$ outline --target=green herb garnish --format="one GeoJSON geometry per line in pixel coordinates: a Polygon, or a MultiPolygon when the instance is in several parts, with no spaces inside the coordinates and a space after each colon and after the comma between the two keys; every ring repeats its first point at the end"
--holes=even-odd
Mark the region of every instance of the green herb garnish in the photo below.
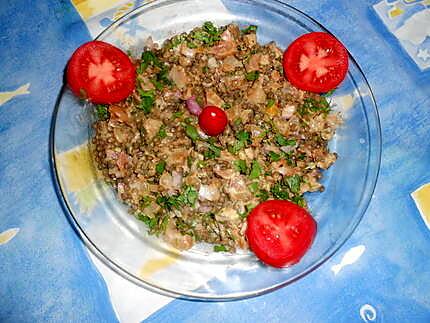
{"type": "Polygon", "coordinates": [[[173,113],[171,119],[173,120],[177,118],[179,118],[185,113],[181,111],[177,111],[173,113]]]}
{"type": "Polygon", "coordinates": [[[168,44],[167,48],[174,48],[181,44],[182,43],[186,40],[186,36],[185,34],[182,34],[175,36],[171,39],[169,44],[168,44]]]}
{"type": "Polygon", "coordinates": [[[239,160],[241,159],[234,161],[234,166],[237,171],[238,171],[242,174],[247,174],[248,170],[247,168],[246,161],[244,160],[239,160]]]}
{"type": "Polygon", "coordinates": [[[139,206],[143,209],[149,206],[152,202],[152,198],[149,196],[144,196],[139,202],[139,206]]]}
{"type": "Polygon", "coordinates": [[[155,101],[155,97],[154,90],[151,90],[145,91],[141,89],[138,89],[138,91],[140,95],[141,101],[139,105],[138,106],[139,109],[144,111],[145,114],[149,114],[151,111],[155,101]]]}
{"type": "Polygon", "coordinates": [[[230,109],[231,108],[231,104],[227,103],[223,103],[222,106],[223,109],[230,109]]]}
{"type": "Polygon", "coordinates": [[[184,191],[183,195],[185,196],[186,204],[193,207],[195,204],[198,198],[198,194],[196,190],[192,187],[191,186],[187,186],[184,191]]]}
{"type": "Polygon", "coordinates": [[[158,74],[157,72],[157,79],[160,83],[161,82],[166,85],[171,85],[173,84],[172,80],[169,79],[168,75],[169,71],[166,65],[163,65],[163,66],[158,74]]]}
{"type": "Polygon", "coordinates": [[[290,196],[289,191],[289,189],[281,183],[279,181],[272,186],[270,192],[271,190],[272,195],[277,199],[285,200],[289,200],[290,196]]]}
{"type": "Polygon", "coordinates": [[[331,110],[331,109],[330,105],[324,96],[321,96],[319,100],[312,98],[308,98],[304,99],[304,103],[298,107],[297,112],[302,116],[303,116],[310,113],[316,113],[320,112],[324,114],[328,114],[331,110]]]}
{"type": "Polygon", "coordinates": [[[275,141],[278,145],[282,147],[283,146],[292,146],[296,145],[296,140],[294,139],[287,139],[283,136],[280,134],[276,134],[275,137],[275,141]]]}
{"type": "Polygon", "coordinates": [[[305,207],[306,206],[306,202],[304,198],[302,197],[304,196],[295,196],[290,200],[294,203],[302,207],[305,207]]]}
{"type": "Polygon", "coordinates": [[[262,201],[267,201],[265,200],[269,199],[269,195],[270,196],[268,191],[264,189],[261,189],[256,196],[258,198],[262,201]]]}
{"type": "Polygon", "coordinates": [[[213,159],[219,157],[220,157],[221,151],[223,149],[217,146],[212,143],[210,143],[207,152],[206,150],[203,154],[206,159],[213,159]]]}
{"type": "Polygon", "coordinates": [[[257,160],[253,160],[251,167],[251,171],[250,172],[249,177],[252,181],[252,179],[256,179],[261,175],[262,171],[262,169],[260,165],[257,160]]]}
{"type": "Polygon", "coordinates": [[[155,53],[149,50],[148,51],[144,51],[141,56],[141,60],[140,65],[138,68],[137,73],[140,74],[145,71],[147,67],[151,65],[154,66],[162,68],[163,63],[160,62],[160,61],[155,54],[155,53]]]}
{"type": "Polygon", "coordinates": [[[252,32],[256,32],[258,28],[256,25],[249,25],[248,27],[242,30],[243,35],[244,34],[248,34],[252,32]]]}
{"type": "Polygon", "coordinates": [[[216,252],[226,252],[228,251],[226,247],[223,245],[214,245],[213,249],[215,253],[216,252]]]}
{"type": "Polygon", "coordinates": [[[161,125],[159,129],[158,134],[157,134],[159,138],[163,139],[163,138],[167,137],[166,127],[163,123],[163,125],[161,125]]]}
{"type": "Polygon", "coordinates": [[[327,92],[322,96],[327,97],[328,97],[332,95],[336,90],[338,88],[335,88],[327,92]]]}
{"type": "Polygon", "coordinates": [[[98,104],[100,105],[96,105],[96,111],[98,119],[103,120],[105,120],[109,118],[109,114],[108,107],[107,105],[98,104]]]}
{"type": "Polygon", "coordinates": [[[275,104],[276,100],[272,98],[271,98],[267,100],[267,108],[269,108],[273,106],[275,104]]]}
{"type": "Polygon", "coordinates": [[[246,80],[250,81],[254,81],[258,79],[259,77],[260,72],[258,71],[253,71],[246,73],[245,77],[246,79],[246,80]]]}
{"type": "Polygon", "coordinates": [[[156,165],[155,170],[156,168],[156,173],[159,175],[161,175],[164,171],[166,167],[166,161],[163,160],[159,161],[156,165]]]}
{"type": "Polygon", "coordinates": [[[187,136],[194,142],[198,140],[199,136],[197,129],[193,126],[188,124],[185,127],[185,131],[187,136]]]}
{"type": "Polygon", "coordinates": [[[188,44],[187,44],[189,48],[193,48],[197,47],[197,43],[208,46],[212,46],[221,39],[220,34],[221,36],[222,30],[213,25],[213,23],[208,21],[204,23],[202,27],[190,33],[189,38],[188,44]]]}
{"type": "Polygon", "coordinates": [[[275,162],[280,160],[281,159],[281,155],[271,151],[269,153],[269,157],[271,160],[271,161],[275,162]]]}
{"type": "Polygon", "coordinates": [[[256,193],[258,190],[258,183],[256,182],[251,183],[248,187],[249,189],[252,193],[256,193]]]}
{"type": "Polygon", "coordinates": [[[302,178],[298,175],[294,175],[292,176],[291,176],[284,178],[284,181],[288,186],[291,192],[295,194],[299,193],[300,189],[300,185],[302,181],[302,178]]]}
{"type": "Polygon", "coordinates": [[[158,222],[157,218],[155,217],[152,218],[142,213],[138,213],[136,216],[138,220],[139,220],[145,223],[146,226],[151,230],[152,230],[157,226],[158,222]]]}
{"type": "Polygon", "coordinates": [[[240,131],[236,133],[236,137],[237,141],[232,145],[231,144],[228,148],[228,151],[233,154],[235,154],[239,151],[244,148],[251,143],[250,134],[251,133],[241,130],[240,131]]]}

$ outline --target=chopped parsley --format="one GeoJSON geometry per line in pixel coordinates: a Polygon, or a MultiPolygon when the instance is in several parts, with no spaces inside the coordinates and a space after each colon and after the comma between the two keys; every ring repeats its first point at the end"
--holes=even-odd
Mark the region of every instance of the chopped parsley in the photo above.
{"type": "Polygon", "coordinates": [[[152,218],[142,213],[138,213],[136,216],[138,220],[139,220],[145,223],[146,226],[151,230],[152,230],[156,227],[158,223],[158,219],[156,217],[152,217],[152,218]]]}
{"type": "Polygon", "coordinates": [[[291,192],[295,194],[299,193],[300,189],[300,185],[302,181],[302,179],[298,174],[284,178],[284,181],[288,186],[291,192]]]}
{"type": "Polygon", "coordinates": [[[139,202],[139,206],[143,209],[149,206],[152,202],[152,198],[148,196],[144,196],[139,202]]]}
{"type": "Polygon", "coordinates": [[[294,139],[287,139],[283,136],[280,134],[276,134],[275,137],[275,141],[278,145],[282,147],[283,146],[292,146],[296,145],[296,140],[294,139]]]}
{"type": "Polygon", "coordinates": [[[237,171],[238,171],[242,174],[247,174],[248,170],[247,168],[246,161],[244,160],[239,160],[241,159],[234,161],[234,166],[237,171]]]}
{"type": "Polygon", "coordinates": [[[192,187],[191,186],[187,186],[185,189],[183,194],[185,198],[186,204],[193,207],[195,204],[198,198],[198,194],[196,190],[192,187]]]}
{"type": "Polygon", "coordinates": [[[242,119],[240,118],[236,118],[234,121],[234,125],[235,127],[239,127],[241,125],[242,121],[242,119]]]}
{"type": "Polygon", "coordinates": [[[265,201],[269,199],[269,195],[270,196],[268,191],[264,189],[261,189],[256,195],[256,197],[260,199],[261,201],[265,201]]]}
{"type": "Polygon", "coordinates": [[[302,195],[300,195],[300,186],[303,181],[302,177],[298,175],[294,175],[292,176],[286,177],[274,184],[271,188],[271,192],[273,196],[277,199],[288,200],[301,206],[305,206],[305,201],[302,195]]]}
{"type": "Polygon", "coordinates": [[[302,207],[305,207],[306,206],[306,202],[303,196],[295,196],[290,200],[294,203],[302,207]]]}
{"type": "Polygon", "coordinates": [[[302,116],[306,115],[310,113],[315,113],[320,112],[324,114],[328,114],[331,110],[331,109],[330,105],[324,96],[321,96],[319,100],[312,98],[308,98],[304,99],[304,103],[298,107],[297,112],[302,116]]]}
{"type": "Polygon", "coordinates": [[[173,113],[171,119],[173,120],[177,118],[179,118],[185,113],[181,111],[177,111],[173,113]]]}
{"type": "Polygon", "coordinates": [[[248,34],[252,32],[256,32],[258,28],[256,25],[249,25],[248,27],[242,30],[243,35],[244,34],[248,34]]]}
{"type": "Polygon", "coordinates": [[[147,67],[151,65],[154,66],[161,68],[163,64],[158,58],[155,54],[155,53],[149,50],[148,51],[144,51],[141,56],[141,60],[140,65],[138,68],[137,73],[140,74],[145,71],[147,67]]]}
{"type": "Polygon", "coordinates": [[[231,108],[231,104],[229,103],[223,103],[222,106],[223,109],[230,109],[231,108]]]}
{"type": "Polygon", "coordinates": [[[141,89],[137,89],[140,95],[141,101],[138,107],[141,110],[146,114],[149,114],[152,110],[153,106],[155,102],[155,97],[154,90],[151,90],[145,91],[141,89]]]}
{"type": "Polygon", "coordinates": [[[267,101],[267,108],[271,108],[276,102],[276,100],[272,98],[269,98],[267,101]]]}
{"type": "Polygon", "coordinates": [[[258,71],[253,71],[246,73],[245,77],[246,79],[246,80],[250,81],[254,81],[258,79],[259,77],[260,72],[258,71]]]}
{"type": "Polygon", "coordinates": [[[157,81],[162,83],[166,85],[171,85],[174,83],[168,77],[168,69],[166,65],[163,65],[160,71],[160,72],[157,73],[157,81]]]}
{"type": "Polygon", "coordinates": [[[271,161],[275,162],[280,160],[281,159],[281,155],[271,151],[269,151],[269,157],[271,160],[271,161]]]}
{"type": "Polygon", "coordinates": [[[189,48],[193,48],[197,47],[199,43],[203,45],[211,47],[218,41],[221,39],[222,30],[218,28],[211,22],[208,21],[203,24],[202,28],[196,29],[195,31],[191,32],[189,36],[189,40],[187,44],[189,48]]]}
{"type": "Polygon", "coordinates": [[[185,132],[188,137],[194,142],[198,140],[199,136],[197,129],[193,126],[188,124],[185,127],[185,132]]]}
{"type": "Polygon", "coordinates": [[[272,195],[277,199],[285,200],[289,200],[290,198],[289,189],[280,182],[277,182],[272,186],[270,192],[271,190],[272,195]]]}
{"type": "Polygon", "coordinates": [[[163,139],[163,138],[167,137],[166,127],[163,123],[163,125],[161,125],[159,129],[158,134],[157,134],[159,138],[163,139]]]}
{"type": "Polygon", "coordinates": [[[166,46],[169,48],[174,48],[181,44],[182,43],[186,40],[186,35],[184,34],[179,34],[181,35],[177,35],[170,39],[170,41],[168,45],[166,46]]]}
{"type": "Polygon", "coordinates": [[[227,248],[223,245],[214,245],[213,248],[214,252],[226,252],[228,251],[227,248]]]}
{"type": "Polygon", "coordinates": [[[178,209],[178,210],[187,205],[193,207],[198,197],[198,193],[194,188],[190,186],[186,186],[182,193],[174,195],[169,196],[165,196],[161,195],[156,198],[156,203],[166,210],[170,211],[174,209],[178,209]]]}
{"type": "Polygon", "coordinates": [[[252,179],[256,179],[262,174],[262,170],[261,166],[258,162],[257,160],[253,160],[251,167],[251,171],[250,172],[249,177],[252,181],[252,179]]]}
{"type": "Polygon", "coordinates": [[[233,154],[235,154],[239,151],[244,148],[251,143],[251,138],[250,133],[242,130],[240,130],[240,131],[236,133],[236,137],[237,141],[232,145],[231,144],[228,148],[228,151],[233,154]]]}
{"type": "Polygon", "coordinates": [[[96,106],[96,111],[98,119],[103,120],[105,120],[109,118],[108,106],[106,105],[99,104],[97,105],[96,106]]]}
{"type": "Polygon", "coordinates": [[[251,183],[248,187],[249,189],[252,193],[256,193],[258,190],[258,183],[256,182],[251,183]]]}
{"type": "Polygon", "coordinates": [[[338,88],[335,88],[327,92],[322,96],[327,97],[328,97],[332,95],[336,90],[338,88]]]}
{"type": "Polygon", "coordinates": [[[164,171],[166,167],[166,161],[163,160],[159,161],[156,165],[155,170],[156,168],[156,173],[159,175],[161,175],[164,171]]]}
{"type": "Polygon", "coordinates": [[[204,157],[207,159],[213,159],[217,157],[220,157],[220,155],[222,148],[219,147],[210,142],[208,148],[208,150],[203,153],[204,157]]]}

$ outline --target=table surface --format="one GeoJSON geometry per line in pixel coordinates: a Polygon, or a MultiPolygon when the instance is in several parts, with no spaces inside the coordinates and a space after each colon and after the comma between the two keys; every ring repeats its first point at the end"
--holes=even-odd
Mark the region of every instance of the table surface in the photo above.
{"type": "MultiPolygon", "coordinates": [[[[265,321],[273,322],[430,322],[430,234],[409,193],[430,180],[430,69],[422,70],[414,61],[412,47],[401,43],[390,30],[389,21],[382,21],[373,7],[378,1],[317,0],[286,1],[319,21],[343,41],[362,68],[373,90],[378,106],[381,121],[383,150],[379,179],[369,207],[361,223],[350,239],[330,260],[302,279],[280,290],[252,299],[222,303],[195,302],[169,298],[138,288],[112,272],[89,253],[68,222],[54,189],[49,158],[49,137],[52,112],[63,81],[63,70],[68,58],[77,46],[92,38],[104,25],[102,18],[97,25],[90,17],[95,11],[119,15],[143,2],[104,0],[44,1],[17,0],[0,3],[0,291],[0,321],[11,322],[44,321],[103,322],[107,321],[192,322],[198,321],[233,322],[265,321]]],[[[428,12],[429,1],[384,1],[383,6],[422,6],[428,12]]],[[[425,54],[421,61],[427,62],[425,54]]]]}

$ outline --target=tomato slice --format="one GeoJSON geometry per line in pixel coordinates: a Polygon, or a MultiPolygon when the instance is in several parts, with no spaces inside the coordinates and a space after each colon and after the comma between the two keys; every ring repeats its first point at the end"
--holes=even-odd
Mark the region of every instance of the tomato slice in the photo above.
{"type": "Polygon", "coordinates": [[[337,87],[344,79],[348,70],[348,52],[341,42],[331,35],[324,32],[312,32],[301,36],[292,43],[290,45],[284,53],[283,62],[284,72],[290,83],[300,89],[313,92],[320,93],[327,92],[337,87]]]}
{"type": "Polygon", "coordinates": [[[247,225],[246,236],[251,249],[261,261],[269,265],[279,268],[295,264],[300,260],[312,244],[316,233],[317,225],[312,216],[303,208],[291,202],[283,200],[270,200],[261,203],[252,210],[247,219],[247,225]]]}
{"type": "Polygon", "coordinates": [[[110,44],[100,41],[90,41],[79,47],[73,54],[68,63],[66,73],[67,82],[74,94],[80,97],[88,99],[92,102],[101,104],[114,103],[123,100],[133,92],[135,85],[135,67],[128,56],[124,52],[110,44]]]}

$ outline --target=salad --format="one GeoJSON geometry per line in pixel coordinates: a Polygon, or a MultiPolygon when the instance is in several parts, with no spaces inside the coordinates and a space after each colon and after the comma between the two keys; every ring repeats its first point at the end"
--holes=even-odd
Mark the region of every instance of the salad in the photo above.
{"type": "Polygon", "coordinates": [[[336,153],[330,152],[327,145],[341,121],[340,116],[332,111],[326,95],[341,83],[348,71],[348,53],[337,39],[326,33],[316,32],[303,35],[293,42],[284,53],[274,42],[262,45],[257,42],[257,25],[241,29],[235,24],[219,27],[207,21],[200,27],[168,39],[160,46],[150,41],[139,58],[133,58],[112,45],[99,41],[91,41],[78,48],[70,59],[66,72],[68,85],[75,94],[94,103],[97,119],[93,124],[94,132],[91,145],[95,162],[106,181],[115,188],[120,199],[129,206],[130,213],[147,225],[150,233],[157,235],[178,249],[185,250],[200,242],[212,243],[215,252],[229,252],[250,248],[263,263],[277,267],[284,267],[298,262],[310,247],[317,230],[316,222],[308,211],[304,193],[324,190],[321,184],[322,170],[329,168],[337,159],[336,153]]]}

